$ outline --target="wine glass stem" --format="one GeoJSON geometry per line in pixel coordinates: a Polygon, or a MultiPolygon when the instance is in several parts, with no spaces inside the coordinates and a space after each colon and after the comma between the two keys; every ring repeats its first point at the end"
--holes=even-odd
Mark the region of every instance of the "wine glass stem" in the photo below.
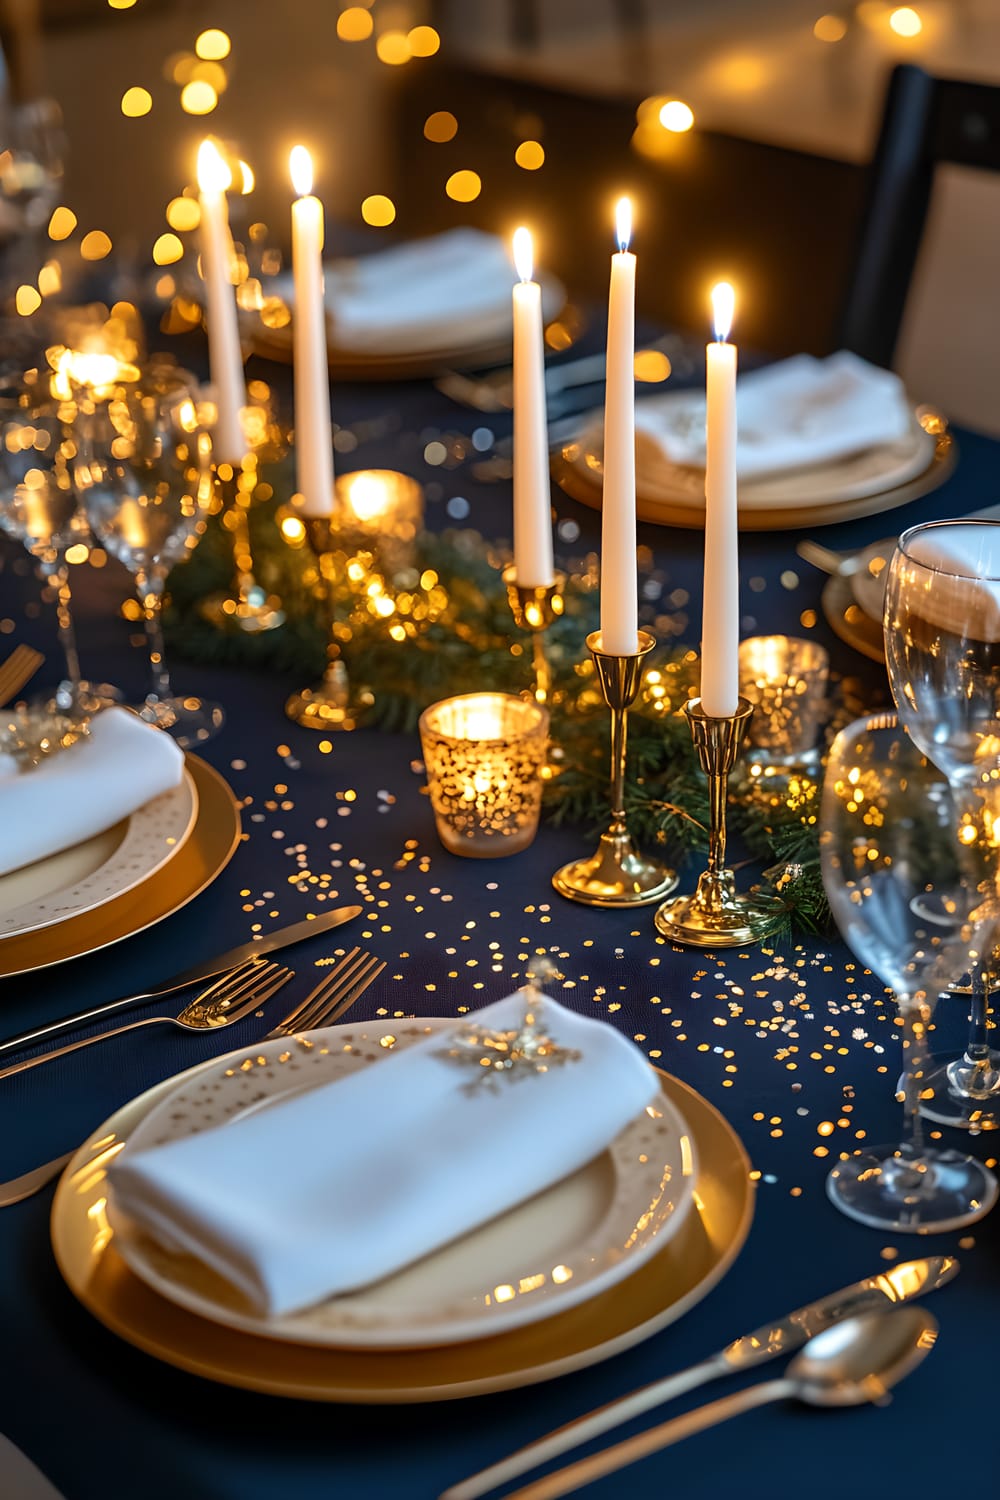
{"type": "Polygon", "coordinates": [[[166,664],[162,625],[162,612],[163,576],[154,570],[141,570],[136,573],[136,585],[139,599],[143,608],[152,679],[151,697],[159,701],[169,700],[173,695],[169,674],[166,664]]]}
{"type": "Polygon", "coordinates": [[[903,1152],[911,1159],[919,1159],[924,1155],[925,1145],[922,1116],[920,1110],[920,1096],[923,1079],[927,1071],[926,1034],[931,1011],[925,1002],[909,998],[899,1001],[904,1028],[903,1041],[905,1062],[904,1073],[904,1121],[903,1152]]]}
{"type": "Polygon", "coordinates": [[[989,1063],[991,1059],[991,1051],[989,1041],[990,1022],[993,1011],[993,997],[996,986],[996,975],[992,972],[984,972],[979,983],[973,983],[970,1012],[970,1032],[966,1055],[970,1062],[979,1063],[989,1063]]]}
{"type": "Polygon", "coordinates": [[[79,688],[81,673],[71,607],[71,591],[68,565],[61,554],[51,554],[41,559],[41,568],[46,581],[55,586],[59,638],[65,655],[67,676],[75,691],[79,688]]]}

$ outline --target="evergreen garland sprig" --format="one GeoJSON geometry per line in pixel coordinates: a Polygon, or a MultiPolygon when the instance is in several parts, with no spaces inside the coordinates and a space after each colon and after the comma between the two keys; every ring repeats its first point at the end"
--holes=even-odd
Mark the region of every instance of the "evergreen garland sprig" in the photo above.
{"type": "MultiPolygon", "coordinates": [[[[369,611],[363,589],[336,589],[337,640],[353,686],[371,688],[375,701],[363,724],[412,732],[423,708],[445,696],[484,689],[519,692],[531,684],[531,639],[513,624],[500,572],[505,560],[474,531],[422,534],[390,577],[371,538],[345,542],[386,585],[390,598],[423,598],[436,577],[433,617],[408,625],[404,639],[392,639],[388,626],[403,629],[398,613],[387,619],[369,611]]],[[[232,585],[232,538],[218,517],[212,517],[195,553],[171,574],[166,622],[171,648],[197,660],[297,675],[302,687],[325,670],[329,635],[325,587],[308,546],[289,546],[279,526],[291,513],[278,497],[254,505],[249,513],[255,575],[263,590],[280,598],[286,619],[282,628],[256,635],[218,629],[199,613],[203,599],[232,585]]],[[[626,809],[637,842],[657,846],[670,861],[691,860],[692,880],[707,846],[708,795],[682,706],[697,689],[697,661],[686,648],[663,647],[648,660],[641,697],[630,712],[626,809]]],[[[545,786],[544,809],[552,822],[578,826],[590,837],[606,827],[609,816],[610,717],[600,694],[584,639],[598,623],[593,571],[585,566],[568,577],[564,613],[547,632],[546,647],[553,674],[551,713],[552,762],[559,772],[545,786]]],[[[731,782],[728,831],[730,855],[765,865],[763,884],[782,894],[791,930],[822,932],[831,921],[820,874],[817,831],[818,787],[805,777],[778,793],[745,777],[731,782]]]]}

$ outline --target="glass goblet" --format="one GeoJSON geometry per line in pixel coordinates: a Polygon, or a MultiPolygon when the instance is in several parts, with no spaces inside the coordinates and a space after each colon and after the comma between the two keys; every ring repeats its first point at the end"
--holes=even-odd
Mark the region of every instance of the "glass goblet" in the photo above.
{"type": "Polygon", "coordinates": [[[959,1152],[926,1147],[919,1103],[926,1073],[926,1036],[937,994],[996,944],[1000,910],[997,894],[997,852],[980,841],[966,843],[968,824],[945,778],[900,727],[894,714],[856,721],[838,735],[831,750],[823,788],[820,843],[823,880],[835,921],[854,955],[894,991],[903,1025],[905,1137],[901,1144],[869,1148],[838,1163],[827,1178],[830,1199],[847,1215],[873,1226],[907,1232],[946,1231],[977,1220],[991,1208],[998,1194],[997,1180],[980,1162],[959,1152]]]}
{"type": "Polygon", "coordinates": [[[166,661],[162,628],[162,605],[165,581],[172,566],[193,549],[203,531],[212,501],[209,439],[198,425],[192,385],[177,372],[154,373],[144,384],[118,387],[112,398],[91,407],[81,435],[75,475],[93,531],[111,553],[132,572],[144,614],[153,684],[138,712],[142,718],[169,731],[185,749],[204,742],[224,725],[223,708],[194,696],[174,694],[166,661]]]}
{"type": "MultiPolygon", "coordinates": [[[[925,754],[948,776],[973,819],[990,817],[988,804],[1000,777],[1000,523],[971,520],[937,521],[912,528],[901,536],[888,570],[884,619],[887,669],[900,720],[925,754]]],[[[947,1059],[929,1073],[922,1091],[922,1113],[936,1122],[979,1129],[1000,1128],[1000,1052],[989,1048],[990,1002],[1000,955],[992,955],[965,991],[970,995],[970,1030],[964,1053],[947,1059]]]]}
{"type": "Polygon", "coordinates": [[[80,509],[71,467],[75,446],[58,403],[38,399],[17,382],[0,391],[0,529],[23,544],[38,563],[40,571],[55,594],[59,635],[66,662],[66,678],[57,685],[51,707],[78,722],[108,703],[122,700],[120,692],[107,684],[88,683],[82,679],[72,612],[72,600],[67,553],[74,545],[87,544],[91,539],[86,519],[80,509]]]}

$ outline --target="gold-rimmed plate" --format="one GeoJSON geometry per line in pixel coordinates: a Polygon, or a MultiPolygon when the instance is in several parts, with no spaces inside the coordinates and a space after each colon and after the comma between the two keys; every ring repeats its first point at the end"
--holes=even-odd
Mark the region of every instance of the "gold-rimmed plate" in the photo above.
{"type": "Polygon", "coordinates": [[[98,835],[0,877],[0,941],[48,927],[108,903],[148,880],[181,851],[195,824],[199,801],[193,777],[185,766],[180,784],[145,803],[128,817],[98,835]]]}
{"type": "MultiPolygon", "coordinates": [[[[492,312],[460,320],[440,318],[428,323],[422,335],[416,329],[398,335],[394,341],[392,330],[383,330],[380,345],[364,347],[363,342],[348,346],[338,338],[335,320],[327,316],[327,357],[331,375],[338,380],[392,380],[430,378],[452,369],[483,367],[510,362],[512,355],[512,312],[509,298],[502,294],[492,312]]],[[[277,296],[278,308],[270,308],[266,316],[283,318],[280,326],[269,326],[258,312],[241,313],[241,333],[256,355],[281,363],[290,363],[293,356],[292,310],[277,296]]],[[[555,277],[541,276],[543,315],[547,325],[557,319],[567,304],[565,288],[555,277]]],[[[276,284],[280,293],[287,285],[280,277],[276,284]]],[[[573,341],[567,328],[564,348],[573,341]]]]}
{"type": "MultiPolygon", "coordinates": [[[[915,423],[909,442],[781,476],[761,476],[740,485],[739,522],[741,530],[779,530],[835,524],[902,506],[938,488],[952,472],[958,457],[955,442],[937,415],[926,417],[928,428],[915,423]]],[[[704,471],[667,466],[658,451],[652,458],[649,438],[641,432],[637,434],[637,515],[643,521],[700,530],[704,528],[704,471]]],[[[565,443],[551,458],[552,475],[567,494],[592,508],[602,508],[602,470],[598,432],[591,423],[577,440],[565,443]]]]}
{"type": "Polygon", "coordinates": [[[168,1363],[228,1385],[314,1401],[385,1404],[454,1399],[533,1384],[595,1364],[638,1343],[671,1324],[703,1299],[731,1267],[748,1233],[753,1211],[753,1191],[746,1154],[736,1133],[709,1103],[678,1079],[661,1074],[663,1096],[687,1122],[700,1162],[692,1210],[676,1235],[637,1272],[603,1294],[548,1319],[491,1337],[440,1347],[380,1351],[319,1348],[264,1339],[210,1322],[165,1300],[134,1275],[118,1253],[106,1212],[105,1168],[146,1113],[178,1085],[172,1078],[118,1111],[77,1154],[57,1188],[51,1219],[52,1242],[58,1266],[70,1290],[98,1320],[125,1340],[168,1363]]]}
{"type": "Polygon", "coordinates": [[[230,788],[221,776],[198,757],[188,753],[185,762],[197,797],[197,812],[191,832],[177,854],[150,879],[96,909],[70,917],[53,926],[0,940],[0,978],[38,970],[107,947],[139,932],[179,910],[210,884],[227,864],[239,842],[241,830],[239,808],[230,788]]]}
{"type": "MultiPolygon", "coordinates": [[[[261,1337],[336,1348],[423,1348],[496,1335],[551,1316],[599,1294],[629,1276],[681,1229],[693,1199],[697,1155],[683,1119],[663,1096],[629,1123],[600,1155],[558,1183],[376,1284],[338,1295],[291,1314],[267,1317],[254,1310],[239,1292],[195,1256],[171,1252],[139,1230],[111,1199],[109,1215],[121,1257],[153,1290],[202,1317],[261,1337]]],[[[238,1120],[287,1096],[363,1072],[455,1023],[423,1019],[344,1024],[311,1033],[308,1039],[282,1039],[221,1057],[209,1071],[181,1083],[133,1129],[125,1153],[145,1150],[238,1120]]]]}

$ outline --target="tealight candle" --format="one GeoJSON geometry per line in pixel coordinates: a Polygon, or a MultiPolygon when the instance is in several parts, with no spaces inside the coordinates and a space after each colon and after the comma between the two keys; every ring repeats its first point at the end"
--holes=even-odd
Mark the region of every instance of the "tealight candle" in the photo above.
{"type": "Polygon", "coordinates": [[[228,218],[226,191],[233,179],[230,170],[212,140],[205,139],[198,152],[198,174],[201,238],[201,265],[205,288],[211,378],[215,391],[217,418],[213,434],[213,454],[216,461],[239,463],[247,449],[239,415],[248,402],[239,337],[236,299],[229,272],[233,250],[228,218]]]}
{"type": "Polygon", "coordinates": [[[323,204],[312,193],[313,170],[310,155],[303,146],[295,146],[290,154],[290,171],[297,198],[292,205],[292,248],[294,291],[293,344],[296,479],[302,513],[313,516],[330,515],[334,502],[333,451],[330,409],[322,256],[324,237],[323,204]]]}
{"type": "Polygon", "coordinates": [[[393,470],[361,470],[338,476],[334,487],[340,520],[346,527],[395,536],[409,542],[415,538],[423,520],[423,491],[418,482],[411,477],[393,470]]]}
{"type": "Polygon", "coordinates": [[[737,348],[728,339],[734,308],[734,293],[729,283],[719,283],[712,292],[716,341],[706,346],[706,436],[704,589],[700,699],[705,713],[711,717],[730,718],[738,708],[739,586],[736,448],[737,430],[736,397],[737,348]]]}
{"type": "Polygon", "coordinates": [[[612,256],[607,339],[600,599],[601,650],[611,655],[634,655],[638,650],[638,587],[637,583],[634,397],[634,315],[636,258],[628,249],[631,233],[631,203],[626,197],[617,203],[618,252],[612,256]]]}
{"type": "Polygon", "coordinates": [[[549,715],[537,702],[499,693],[465,694],[434,704],[421,715],[419,726],[431,802],[440,839],[451,853],[473,857],[499,857],[521,851],[531,843],[537,830],[542,794],[541,774],[546,760],[549,715]]]}

